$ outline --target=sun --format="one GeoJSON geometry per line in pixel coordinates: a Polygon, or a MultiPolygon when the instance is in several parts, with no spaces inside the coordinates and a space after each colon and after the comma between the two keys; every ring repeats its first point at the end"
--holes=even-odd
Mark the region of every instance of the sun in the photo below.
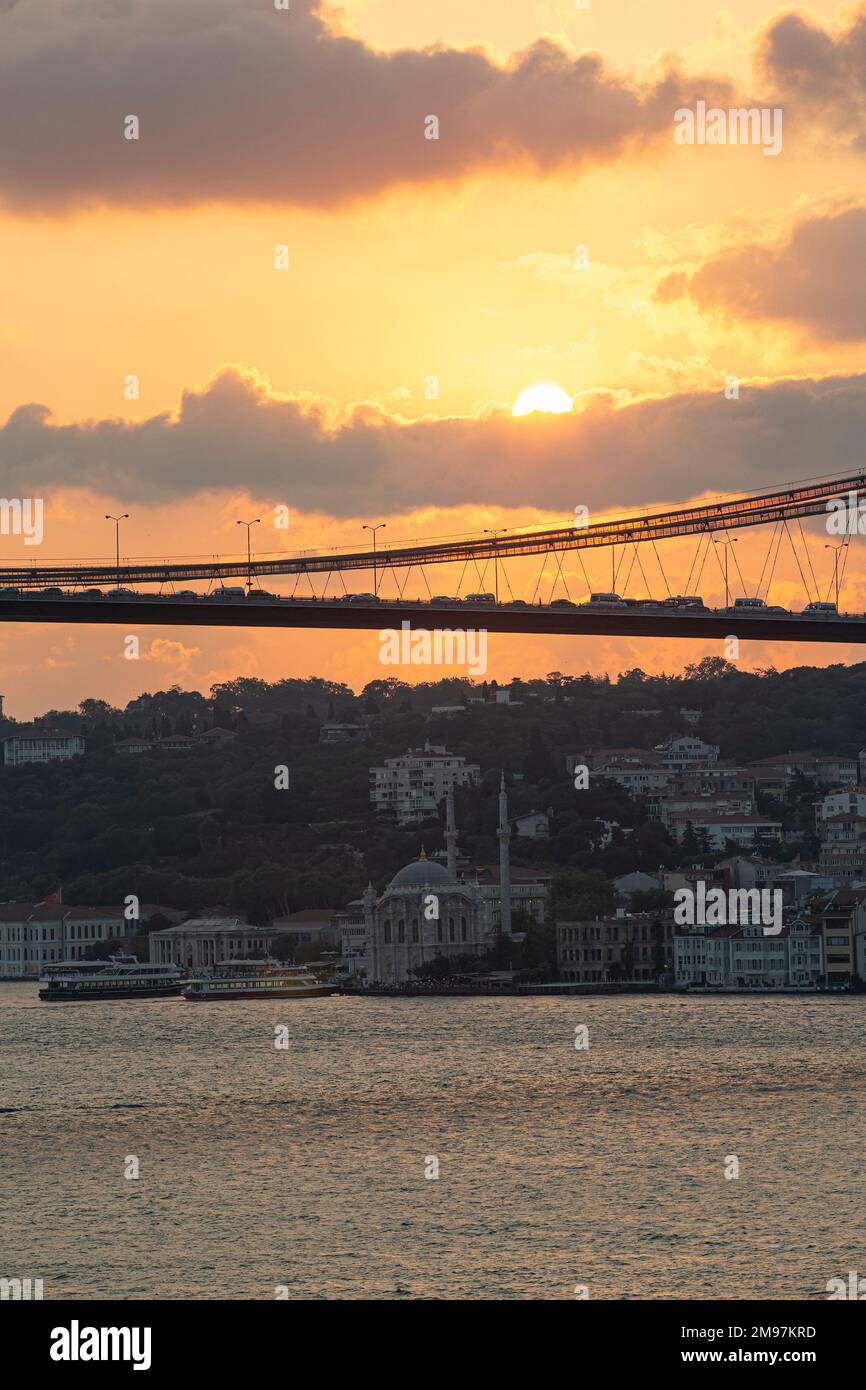
{"type": "Polygon", "coordinates": [[[571,412],[572,408],[572,399],[558,384],[540,383],[527,388],[521,393],[512,406],[512,416],[521,416],[536,412],[559,414],[571,412]]]}

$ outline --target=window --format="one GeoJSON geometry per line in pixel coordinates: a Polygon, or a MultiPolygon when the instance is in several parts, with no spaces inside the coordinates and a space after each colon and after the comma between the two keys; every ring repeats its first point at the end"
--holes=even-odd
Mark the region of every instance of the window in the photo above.
{"type": "Polygon", "coordinates": [[[389,921],[384,924],[383,937],[384,944],[390,944],[392,939],[391,934],[391,925],[389,921]]]}

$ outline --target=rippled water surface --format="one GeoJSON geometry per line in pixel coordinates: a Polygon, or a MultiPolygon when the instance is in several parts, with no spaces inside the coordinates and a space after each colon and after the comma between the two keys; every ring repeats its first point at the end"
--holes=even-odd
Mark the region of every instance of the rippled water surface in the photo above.
{"type": "Polygon", "coordinates": [[[866,1268],[864,1108],[866,998],[628,998],[243,1001],[191,1006],[180,1000],[51,1005],[39,1003],[35,984],[0,984],[0,1275],[43,1278],[45,1298],[273,1298],[279,1284],[294,1298],[571,1299],[576,1284],[588,1284],[591,1298],[816,1298],[831,1277],[866,1268]],[[574,1028],[589,1025],[590,1050],[575,1051],[574,1028]],[[125,1156],[138,1155],[141,1178],[124,1178],[125,1156]],[[288,1050],[273,1046],[277,1024],[290,1027],[288,1050]],[[740,1178],[724,1179],[727,1155],[739,1157],[740,1178]],[[439,1159],[439,1181],[424,1178],[427,1156],[439,1159]]]}

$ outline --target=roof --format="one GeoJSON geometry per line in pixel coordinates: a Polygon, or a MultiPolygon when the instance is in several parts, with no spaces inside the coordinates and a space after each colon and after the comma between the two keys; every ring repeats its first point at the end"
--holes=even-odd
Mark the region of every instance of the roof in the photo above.
{"type": "Polygon", "coordinates": [[[389,889],[407,887],[441,886],[452,885],[452,879],[446,868],[435,861],[424,858],[419,858],[398,871],[388,885],[389,889]]]}
{"type": "Polygon", "coordinates": [[[26,903],[4,903],[0,905],[0,921],[11,922],[27,921],[32,914],[34,909],[34,904],[26,903]]]}
{"type": "Polygon", "coordinates": [[[686,812],[679,811],[671,813],[671,819],[696,824],[725,824],[729,825],[742,824],[767,825],[782,825],[780,822],[764,816],[748,814],[727,814],[703,815],[686,812]]]}
{"type": "Polygon", "coordinates": [[[313,908],[300,910],[292,913],[286,914],[275,920],[281,923],[296,923],[312,921],[323,922],[331,922],[338,909],[326,908],[313,908]]]}

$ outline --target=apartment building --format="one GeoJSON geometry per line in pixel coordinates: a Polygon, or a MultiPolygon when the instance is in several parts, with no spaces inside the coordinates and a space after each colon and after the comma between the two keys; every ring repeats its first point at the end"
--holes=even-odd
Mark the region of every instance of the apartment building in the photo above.
{"type": "Polygon", "coordinates": [[[724,852],[730,841],[739,847],[749,848],[756,843],[780,840],[782,835],[781,823],[756,814],[702,813],[693,814],[681,811],[670,814],[668,827],[674,838],[681,842],[690,826],[697,836],[705,834],[708,846],[714,852],[724,852]]]}
{"type": "Polygon", "coordinates": [[[469,764],[464,757],[450,753],[443,745],[433,745],[427,741],[422,749],[408,750],[406,754],[387,760],[384,766],[370,768],[370,799],[377,811],[393,817],[399,826],[410,825],[435,814],[448,791],[460,786],[476,786],[480,783],[481,772],[479,764],[469,764]]]}
{"type": "Polygon", "coordinates": [[[728,926],[675,934],[673,940],[674,978],[676,986],[763,990],[817,986],[823,977],[821,930],[809,921],[800,920],[782,928],[778,935],[767,935],[760,925],[728,926]]]}
{"type": "Polygon", "coordinates": [[[708,765],[717,763],[720,751],[719,746],[708,744],[695,735],[672,736],[654,750],[659,754],[663,765],[674,770],[684,770],[700,765],[708,765]]]}
{"type": "Polygon", "coordinates": [[[671,913],[623,914],[615,917],[588,921],[562,921],[556,928],[558,972],[562,980],[577,983],[603,983],[619,980],[652,982],[672,969],[673,918],[671,913]]]}

